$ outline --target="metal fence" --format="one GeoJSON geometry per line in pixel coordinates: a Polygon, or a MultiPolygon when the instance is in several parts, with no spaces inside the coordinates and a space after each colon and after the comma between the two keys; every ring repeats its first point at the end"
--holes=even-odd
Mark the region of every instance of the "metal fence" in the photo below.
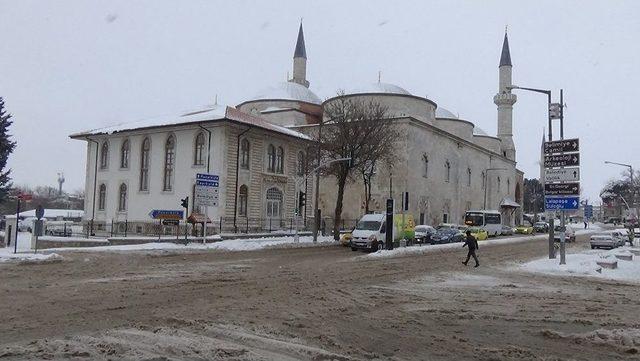
{"type": "MultiPolygon", "coordinates": [[[[84,221],[81,234],[75,226],[72,231],[66,231],[60,236],[102,237],[100,238],[142,236],[168,236],[173,235],[177,237],[192,236],[202,236],[204,223],[188,223],[181,221],[177,224],[165,224],[161,221],[133,222],[125,221],[100,222],[95,221],[92,226],[91,221],[84,221]]],[[[280,232],[294,233],[297,226],[298,231],[312,231],[314,227],[314,218],[310,217],[296,219],[295,217],[289,218],[253,218],[239,217],[235,219],[231,217],[222,217],[218,219],[211,219],[207,226],[207,234],[256,234],[280,232]]],[[[333,234],[334,219],[330,217],[322,217],[319,229],[321,235],[329,235],[333,234]]],[[[350,230],[354,228],[358,220],[352,219],[342,219],[339,225],[340,231],[350,230]]]]}

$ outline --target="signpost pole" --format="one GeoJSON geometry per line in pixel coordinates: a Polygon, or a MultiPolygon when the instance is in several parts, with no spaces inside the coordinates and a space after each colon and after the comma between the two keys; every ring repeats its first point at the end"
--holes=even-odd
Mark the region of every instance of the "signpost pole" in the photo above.
{"type": "Polygon", "coordinates": [[[205,205],[205,213],[203,231],[203,244],[206,244],[207,231],[208,217],[208,206],[205,205]]]}
{"type": "Polygon", "coordinates": [[[17,245],[19,229],[19,222],[20,204],[21,196],[20,194],[17,198],[16,220],[16,225],[14,233],[15,234],[14,241],[14,254],[17,253],[17,245]]]}
{"type": "MultiPolygon", "coordinates": [[[[566,224],[565,219],[566,211],[563,210],[561,214],[561,232],[560,237],[561,235],[560,242],[560,265],[566,264],[566,254],[565,250],[566,232],[566,224]]],[[[564,132],[563,127],[564,129],[563,116],[563,88],[560,91],[560,102],[559,106],[560,118],[560,139],[564,141],[564,132]]]]}

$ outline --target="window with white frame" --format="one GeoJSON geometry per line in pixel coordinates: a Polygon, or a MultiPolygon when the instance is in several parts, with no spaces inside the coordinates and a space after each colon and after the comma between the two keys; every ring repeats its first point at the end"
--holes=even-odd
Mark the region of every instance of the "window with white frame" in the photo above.
{"type": "Polygon", "coordinates": [[[275,147],[271,144],[268,145],[267,156],[267,170],[270,172],[275,172],[276,166],[276,160],[275,147]]]}
{"type": "Polygon", "coordinates": [[[99,188],[98,203],[98,210],[104,211],[106,206],[106,185],[104,184],[100,184],[99,188]]]}
{"type": "Polygon", "coordinates": [[[175,163],[175,137],[171,134],[167,139],[165,146],[165,157],[163,177],[163,191],[173,191],[173,179],[175,163]]]}
{"type": "Polygon", "coordinates": [[[205,144],[205,136],[203,132],[199,132],[196,136],[194,146],[194,165],[200,165],[198,166],[204,165],[205,152],[204,148],[205,144]]]}
{"type": "Polygon", "coordinates": [[[239,194],[239,203],[238,214],[241,216],[247,216],[248,194],[248,188],[245,184],[240,187],[239,194]]]}
{"type": "Polygon", "coordinates": [[[284,150],[281,146],[277,148],[276,159],[276,172],[280,174],[284,174],[284,150]]]}
{"type": "Polygon", "coordinates": [[[119,191],[118,211],[122,212],[126,211],[127,207],[127,188],[126,184],[122,183],[120,186],[119,191]]]}
{"type": "Polygon", "coordinates": [[[249,169],[250,155],[250,145],[249,141],[246,138],[241,141],[241,162],[240,164],[241,168],[245,169],[249,169]]]}
{"type": "Polygon", "coordinates": [[[106,169],[108,168],[108,164],[109,148],[108,142],[105,141],[102,145],[101,149],[100,158],[100,168],[102,169],[106,169]]]}
{"type": "Polygon", "coordinates": [[[128,139],[125,139],[122,144],[121,148],[120,167],[124,169],[128,168],[129,167],[130,147],[130,143],[128,139]]]}
{"type": "Polygon", "coordinates": [[[145,138],[142,143],[141,150],[140,176],[140,184],[139,191],[148,191],[149,187],[149,170],[150,148],[150,142],[149,138],[145,138]]]}

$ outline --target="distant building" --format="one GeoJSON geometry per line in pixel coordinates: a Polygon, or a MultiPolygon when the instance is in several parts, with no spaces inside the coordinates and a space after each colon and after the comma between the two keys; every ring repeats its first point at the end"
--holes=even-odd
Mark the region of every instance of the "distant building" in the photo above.
{"type": "MultiPolygon", "coordinates": [[[[287,227],[296,207],[296,181],[307,195],[307,207],[300,212],[310,218],[313,214],[313,176],[306,182],[300,182],[308,169],[305,162],[308,147],[313,144],[310,136],[323,118],[323,107],[337,98],[322,100],[309,89],[310,83],[306,77],[307,54],[301,25],[298,34],[293,60],[293,77],[288,81],[268,87],[235,107],[214,106],[174,117],[148,120],[73,134],[70,138],[87,141],[85,219],[104,225],[111,221],[148,222],[151,209],[180,209],[180,199],[190,195],[189,213],[201,211],[193,204],[193,193],[196,173],[209,171],[220,176],[220,206],[210,210],[210,217],[242,229],[287,227]]],[[[373,210],[382,211],[388,194],[389,174],[393,174],[393,194],[398,209],[402,192],[409,192],[409,211],[419,223],[462,222],[465,211],[472,209],[500,209],[506,224],[519,223],[524,174],[516,168],[516,152],[512,137],[512,108],[517,99],[510,91],[512,66],[508,40],[505,34],[498,71],[499,77],[498,92],[493,98],[498,110],[498,135],[492,136],[429,99],[414,95],[399,86],[380,82],[351,88],[343,96],[376,101],[388,106],[396,124],[406,131],[407,137],[399,141],[398,161],[392,170],[381,167],[373,179],[373,210]]],[[[343,218],[355,220],[364,213],[362,185],[355,181],[346,187],[343,218]]],[[[335,178],[322,177],[320,187],[320,207],[324,216],[331,217],[335,203],[335,178]]]]}

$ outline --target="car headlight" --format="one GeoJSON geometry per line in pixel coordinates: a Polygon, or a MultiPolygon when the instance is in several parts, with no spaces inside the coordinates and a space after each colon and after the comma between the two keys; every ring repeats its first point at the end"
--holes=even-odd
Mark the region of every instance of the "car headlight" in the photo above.
{"type": "Polygon", "coordinates": [[[368,240],[372,241],[376,239],[376,236],[374,235],[370,235],[368,238],[368,240]]]}

